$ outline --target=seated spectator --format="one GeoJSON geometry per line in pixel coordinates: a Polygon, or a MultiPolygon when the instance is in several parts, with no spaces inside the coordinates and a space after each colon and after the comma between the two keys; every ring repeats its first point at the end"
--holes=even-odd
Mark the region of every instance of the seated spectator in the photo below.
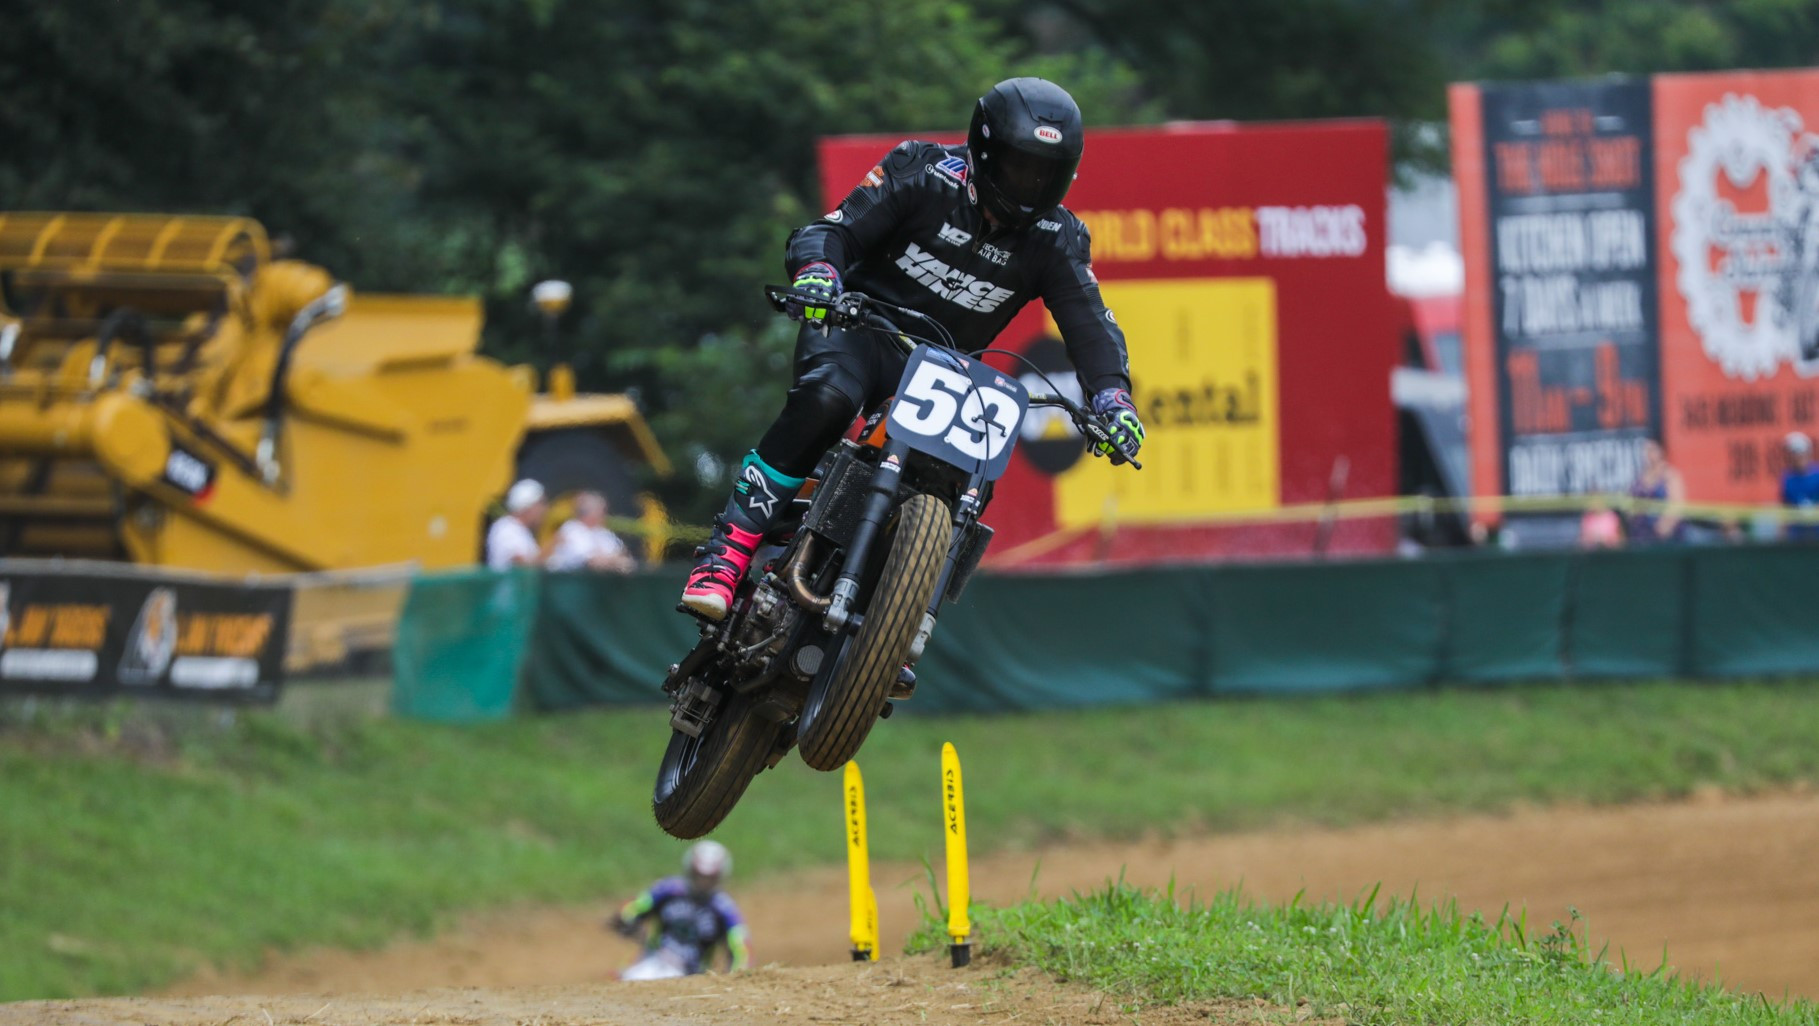
{"type": "MultiPolygon", "coordinates": [[[[1783,441],[1788,465],[1783,475],[1781,487],[1781,501],[1784,506],[1812,513],[1819,511],[1819,465],[1815,465],[1812,454],[1812,442],[1804,433],[1796,431],[1788,434],[1783,441]]],[[[1788,522],[1783,533],[1787,540],[1810,541],[1819,540],[1819,521],[1788,522]]]]}
{"type": "Polygon", "coordinates": [[[1608,502],[1599,497],[1590,504],[1582,516],[1580,527],[1580,547],[1585,549],[1618,548],[1624,544],[1624,534],[1621,519],[1608,502]]]}
{"type": "Polygon", "coordinates": [[[635,564],[627,548],[618,536],[604,525],[609,511],[607,502],[603,495],[595,492],[582,492],[575,498],[575,515],[561,525],[556,534],[554,546],[546,565],[549,569],[558,571],[579,570],[626,572],[634,569],[635,564]]]}
{"type": "Polygon", "coordinates": [[[543,564],[546,553],[534,534],[546,515],[548,508],[543,487],[535,480],[523,479],[514,484],[507,493],[504,503],[507,515],[495,520],[488,531],[486,541],[486,565],[495,571],[523,565],[535,566],[543,564]]]}

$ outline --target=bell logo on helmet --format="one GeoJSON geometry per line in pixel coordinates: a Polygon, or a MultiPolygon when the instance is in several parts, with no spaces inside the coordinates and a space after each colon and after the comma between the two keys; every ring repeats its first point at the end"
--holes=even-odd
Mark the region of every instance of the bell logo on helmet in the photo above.
{"type": "Polygon", "coordinates": [[[1059,144],[1062,140],[1062,134],[1057,128],[1045,125],[1037,127],[1034,131],[1034,135],[1037,140],[1050,144],[1059,144]]]}

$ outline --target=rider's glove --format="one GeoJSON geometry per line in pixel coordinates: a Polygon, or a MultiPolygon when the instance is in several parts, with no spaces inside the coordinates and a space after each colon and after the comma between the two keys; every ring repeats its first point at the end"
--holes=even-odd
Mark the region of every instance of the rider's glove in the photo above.
{"type": "Polygon", "coordinates": [[[1110,436],[1109,441],[1098,443],[1094,448],[1095,455],[1111,457],[1114,463],[1121,463],[1135,458],[1145,437],[1145,431],[1129,393],[1125,389],[1113,387],[1100,390],[1094,396],[1092,402],[1093,413],[1103,420],[1110,436]]]}
{"type": "Polygon", "coordinates": [[[630,938],[637,938],[640,932],[639,922],[624,919],[615,915],[609,921],[608,926],[620,935],[630,938]]]}
{"type": "Polygon", "coordinates": [[[824,326],[829,304],[842,293],[840,276],[833,266],[825,262],[816,262],[804,266],[797,273],[791,288],[800,294],[790,306],[789,315],[794,319],[802,320],[814,326],[824,326]]]}

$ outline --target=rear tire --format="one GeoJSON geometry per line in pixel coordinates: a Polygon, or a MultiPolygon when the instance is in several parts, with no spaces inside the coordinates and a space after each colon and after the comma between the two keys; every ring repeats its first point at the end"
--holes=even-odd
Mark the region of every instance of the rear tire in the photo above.
{"type": "Polygon", "coordinates": [[[758,714],[751,698],[732,693],[699,739],[674,730],[658,772],[652,803],[655,820],[666,833],[681,839],[699,838],[716,828],[730,812],[754,777],[763,769],[777,741],[782,726],[758,714]]]}
{"type": "Polygon", "coordinates": [[[915,494],[902,504],[897,513],[891,548],[860,627],[831,677],[817,682],[811,690],[800,719],[798,742],[804,762],[820,771],[839,769],[857,753],[883,709],[890,689],[897,680],[929,604],[948,551],[952,532],[950,511],[944,502],[928,494],[915,494]]]}

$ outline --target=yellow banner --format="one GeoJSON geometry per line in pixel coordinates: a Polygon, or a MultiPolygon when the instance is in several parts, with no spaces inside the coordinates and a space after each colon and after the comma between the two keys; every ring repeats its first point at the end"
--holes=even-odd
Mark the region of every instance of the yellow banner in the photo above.
{"type": "Polygon", "coordinates": [[[1269,278],[1204,278],[1107,282],[1101,288],[1128,339],[1134,395],[1148,434],[1141,454],[1144,470],[1114,469],[1104,460],[1083,459],[1055,478],[1056,517],[1059,528],[1084,528],[1111,519],[1127,524],[1192,522],[1199,515],[1275,508],[1279,503],[1279,419],[1276,290],[1269,278]]]}

